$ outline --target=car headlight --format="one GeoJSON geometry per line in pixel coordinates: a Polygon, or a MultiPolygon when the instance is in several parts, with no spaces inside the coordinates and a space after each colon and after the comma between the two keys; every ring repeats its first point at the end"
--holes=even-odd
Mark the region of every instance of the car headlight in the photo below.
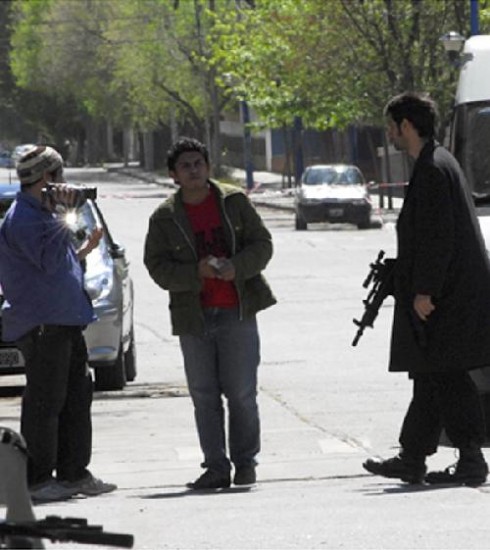
{"type": "Polygon", "coordinates": [[[107,297],[111,292],[113,285],[113,274],[112,269],[106,267],[102,270],[91,274],[87,273],[85,277],[85,288],[89,296],[93,301],[97,300],[101,300],[107,297]]]}

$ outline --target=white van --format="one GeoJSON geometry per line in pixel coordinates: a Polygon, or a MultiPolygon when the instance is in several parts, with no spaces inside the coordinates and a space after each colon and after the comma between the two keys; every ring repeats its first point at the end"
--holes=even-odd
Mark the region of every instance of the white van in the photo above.
{"type": "Polygon", "coordinates": [[[461,165],[464,171],[477,206],[485,203],[490,206],[490,35],[476,35],[465,41],[462,57],[462,62],[455,101],[454,114],[451,131],[451,149],[461,165]]]}
{"type": "MultiPolygon", "coordinates": [[[[476,207],[478,217],[487,248],[490,255],[490,35],[475,35],[465,41],[461,59],[460,75],[456,94],[450,141],[450,148],[464,170],[476,207]]],[[[484,402],[488,421],[490,410],[490,368],[480,369],[471,373],[480,392],[486,393],[484,402]]]]}

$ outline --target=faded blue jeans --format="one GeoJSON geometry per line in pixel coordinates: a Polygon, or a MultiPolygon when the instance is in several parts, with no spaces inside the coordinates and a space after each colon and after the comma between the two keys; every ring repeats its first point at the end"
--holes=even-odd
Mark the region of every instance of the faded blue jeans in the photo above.
{"type": "Polygon", "coordinates": [[[200,443],[204,456],[202,467],[225,473],[230,472],[230,462],[226,452],[225,419],[222,395],[227,398],[229,433],[228,441],[231,462],[237,467],[255,465],[255,457],[260,449],[260,424],[257,401],[257,372],[260,359],[258,328],[255,317],[240,321],[238,315],[238,309],[206,308],[204,312],[205,320],[205,332],[202,336],[188,335],[180,335],[180,343],[184,358],[184,365],[190,394],[193,401],[196,422],[200,443]]]}

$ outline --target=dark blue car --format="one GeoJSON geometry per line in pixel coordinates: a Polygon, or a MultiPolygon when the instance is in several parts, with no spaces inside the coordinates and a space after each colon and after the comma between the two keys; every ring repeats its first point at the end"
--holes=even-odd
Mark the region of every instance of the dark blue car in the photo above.
{"type": "Polygon", "coordinates": [[[0,151],[0,168],[2,168],[13,169],[15,166],[15,162],[11,155],[10,151],[0,151]]]}

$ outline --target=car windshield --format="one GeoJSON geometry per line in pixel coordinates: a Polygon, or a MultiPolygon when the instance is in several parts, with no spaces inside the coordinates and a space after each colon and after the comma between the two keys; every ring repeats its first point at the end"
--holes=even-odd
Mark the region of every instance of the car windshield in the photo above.
{"type": "Polygon", "coordinates": [[[304,183],[308,185],[320,185],[324,184],[335,185],[357,185],[365,183],[363,177],[360,171],[354,167],[344,167],[340,168],[332,167],[321,167],[310,169],[305,173],[304,183]]]}

